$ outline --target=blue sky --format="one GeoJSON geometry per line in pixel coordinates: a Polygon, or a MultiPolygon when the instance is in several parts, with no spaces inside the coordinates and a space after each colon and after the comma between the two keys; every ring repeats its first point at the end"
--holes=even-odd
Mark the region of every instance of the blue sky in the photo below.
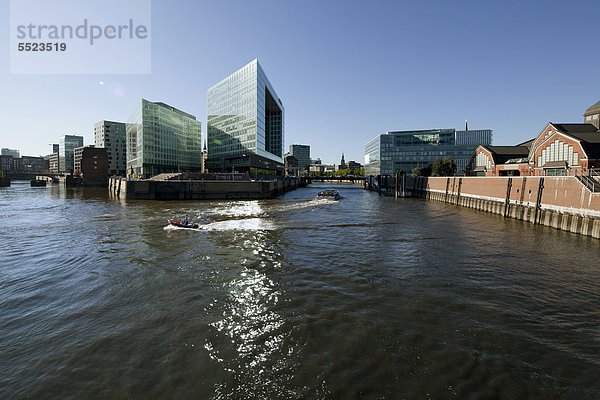
{"type": "MultiPolygon", "coordinates": [[[[3,118],[0,147],[16,148],[28,155],[49,154],[51,144],[64,134],[83,134],[86,144],[93,144],[93,124],[102,119],[127,120],[141,97],[154,101],[163,101],[198,117],[206,134],[206,89],[257,57],[286,108],[285,144],[311,144],[311,155],[327,162],[338,162],[343,151],[347,160],[363,161],[365,143],[380,133],[392,130],[443,128],[462,128],[467,118],[471,129],[494,129],[494,145],[515,144],[536,136],[548,122],[581,122],[584,110],[600,99],[598,36],[600,2],[596,1],[327,1],[181,1],[153,0],[152,5],[152,73],[136,75],[10,75],[8,29],[3,29],[0,50],[3,67],[0,71],[0,106],[3,118]]],[[[0,0],[5,27],[9,22],[9,0],[0,0]]]]}

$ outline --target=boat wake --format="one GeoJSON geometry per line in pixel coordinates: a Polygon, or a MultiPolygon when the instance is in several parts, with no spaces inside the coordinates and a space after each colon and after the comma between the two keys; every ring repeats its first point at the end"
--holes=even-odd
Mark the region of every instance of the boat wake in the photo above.
{"type": "Polygon", "coordinates": [[[271,221],[261,218],[248,218],[246,219],[238,219],[219,221],[201,225],[197,228],[187,228],[177,227],[170,225],[164,227],[163,229],[171,231],[171,230],[202,231],[234,231],[232,230],[247,231],[273,230],[278,227],[271,221]]]}

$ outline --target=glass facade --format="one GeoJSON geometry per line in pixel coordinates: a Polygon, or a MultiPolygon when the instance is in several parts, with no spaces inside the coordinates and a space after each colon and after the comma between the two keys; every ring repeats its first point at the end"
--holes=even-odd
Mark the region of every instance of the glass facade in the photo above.
{"type": "Polygon", "coordinates": [[[289,153],[293,156],[298,160],[298,167],[304,170],[308,171],[310,164],[310,145],[305,145],[293,144],[289,146],[289,153]]]}
{"type": "Polygon", "coordinates": [[[254,60],[208,90],[207,130],[208,140],[208,156],[207,165],[213,170],[225,169],[224,158],[241,155],[249,152],[273,161],[283,165],[284,124],[284,107],[257,60],[254,60]]]}
{"type": "Polygon", "coordinates": [[[75,148],[83,146],[83,136],[65,135],[59,138],[59,171],[62,173],[70,173],[74,171],[74,150],[75,148]]]}
{"type": "Polygon", "coordinates": [[[142,99],[126,126],[127,173],[133,172],[138,176],[147,177],[163,173],[186,171],[200,171],[202,166],[202,151],[201,124],[196,117],[161,102],[152,102],[142,99]]]}
{"type": "Polygon", "coordinates": [[[410,174],[415,167],[423,168],[432,164],[436,159],[451,157],[457,165],[457,174],[463,175],[473,153],[479,145],[490,145],[492,138],[492,130],[462,131],[456,131],[452,129],[436,129],[434,130],[404,131],[395,131],[380,135],[368,142],[365,148],[365,175],[394,175],[396,171],[403,171],[410,174]]]}

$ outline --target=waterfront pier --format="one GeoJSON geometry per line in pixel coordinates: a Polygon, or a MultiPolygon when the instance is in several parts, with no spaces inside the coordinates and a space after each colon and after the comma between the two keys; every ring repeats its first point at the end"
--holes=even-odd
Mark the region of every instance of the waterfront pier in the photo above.
{"type": "Polygon", "coordinates": [[[576,176],[554,177],[416,177],[407,176],[387,177],[378,176],[366,180],[364,187],[390,196],[423,198],[501,215],[506,218],[512,218],[600,239],[600,184],[591,178],[576,176]]]}
{"type": "Polygon", "coordinates": [[[109,180],[109,194],[119,199],[154,200],[217,200],[264,199],[271,198],[306,185],[306,180],[302,178],[286,178],[267,180],[243,180],[193,179],[181,180],[157,179],[135,180],[112,176],[109,180]]]}

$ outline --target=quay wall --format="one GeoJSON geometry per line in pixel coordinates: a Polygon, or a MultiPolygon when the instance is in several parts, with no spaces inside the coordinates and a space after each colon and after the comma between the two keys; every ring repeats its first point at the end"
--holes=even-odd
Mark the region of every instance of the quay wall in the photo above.
{"type": "Polygon", "coordinates": [[[425,198],[502,215],[507,218],[512,218],[598,238],[600,238],[600,192],[592,192],[579,182],[576,177],[431,177],[426,180],[425,198]]]}
{"type": "Polygon", "coordinates": [[[109,194],[120,199],[135,200],[193,200],[264,199],[271,198],[297,188],[305,183],[301,180],[292,178],[284,180],[262,181],[224,181],[212,180],[200,181],[196,180],[186,181],[127,180],[126,178],[113,177],[109,178],[109,194]]]}

